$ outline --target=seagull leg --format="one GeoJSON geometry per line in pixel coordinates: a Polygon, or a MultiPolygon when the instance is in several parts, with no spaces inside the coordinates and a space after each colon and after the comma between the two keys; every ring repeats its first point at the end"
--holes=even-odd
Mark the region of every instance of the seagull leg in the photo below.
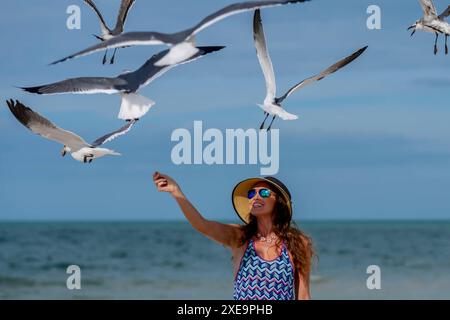
{"type": "Polygon", "coordinates": [[[448,37],[450,35],[446,34],[445,37],[445,53],[447,56],[448,52],[448,47],[447,43],[448,37]]]}
{"type": "Polygon", "coordinates": [[[274,121],[276,117],[276,115],[274,115],[270,124],[268,128],[268,131],[270,131],[274,121]]]}
{"type": "Polygon", "coordinates": [[[115,48],[114,51],[113,55],[110,61],[110,64],[114,64],[115,60],[116,52],[117,52],[117,48],[115,48]]]}
{"type": "Polygon", "coordinates": [[[102,64],[105,65],[107,60],[107,54],[108,50],[106,50],[103,58],[102,64]]]}
{"type": "Polygon", "coordinates": [[[264,112],[265,116],[266,114],[265,118],[260,127],[260,130],[263,130],[264,126],[266,121],[269,116],[269,113],[268,112],[264,112]]]}
{"type": "Polygon", "coordinates": [[[435,33],[436,35],[434,47],[434,54],[436,55],[438,51],[437,44],[439,34],[437,32],[435,33]]]}
{"type": "Polygon", "coordinates": [[[85,163],[87,163],[87,156],[84,156],[83,161],[85,163]]]}
{"type": "Polygon", "coordinates": [[[91,158],[89,161],[89,163],[92,163],[93,159],[91,158]]]}

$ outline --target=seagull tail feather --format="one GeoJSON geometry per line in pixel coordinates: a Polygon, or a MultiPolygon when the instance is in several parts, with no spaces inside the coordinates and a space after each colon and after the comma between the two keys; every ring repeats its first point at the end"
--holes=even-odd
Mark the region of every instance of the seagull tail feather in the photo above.
{"type": "Polygon", "coordinates": [[[43,94],[42,90],[41,92],[42,86],[37,86],[35,87],[19,87],[20,89],[29,93],[39,94],[43,94]]]}

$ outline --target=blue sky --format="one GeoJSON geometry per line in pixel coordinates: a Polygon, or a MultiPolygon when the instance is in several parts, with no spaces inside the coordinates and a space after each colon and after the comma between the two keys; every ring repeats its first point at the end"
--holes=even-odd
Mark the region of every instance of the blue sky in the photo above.
{"type": "MultiPolygon", "coordinates": [[[[406,28],[422,15],[418,1],[349,0],[345,1],[317,0],[309,3],[262,10],[262,16],[280,91],[317,72],[366,44],[370,47],[361,58],[345,69],[291,97],[285,104],[287,110],[300,116],[298,121],[274,123],[280,129],[281,147],[279,176],[292,190],[296,219],[448,219],[450,215],[450,107],[450,56],[443,55],[443,38],[439,41],[440,54],[433,56],[433,35],[419,32],[411,39],[406,28]],[[372,4],[380,5],[382,12],[382,30],[366,29],[367,7],[372,4]]],[[[265,94],[264,83],[252,41],[252,12],[226,19],[198,35],[198,45],[226,45],[227,49],[190,64],[175,68],[143,90],[143,94],[158,103],[129,135],[107,145],[124,154],[119,158],[107,158],[85,165],[59,155],[60,146],[33,135],[15,121],[5,106],[0,109],[0,220],[181,219],[182,215],[169,195],[157,193],[151,182],[151,174],[156,170],[174,176],[197,208],[209,219],[236,219],[230,201],[231,190],[238,181],[259,174],[259,166],[174,166],[170,160],[172,131],[178,128],[192,129],[194,120],[202,120],[205,128],[256,128],[263,117],[256,103],[262,102],[265,94]]],[[[90,141],[123,124],[116,118],[120,102],[118,96],[35,96],[21,92],[13,86],[37,85],[79,76],[114,76],[125,70],[134,70],[161,47],[139,47],[119,51],[116,66],[100,65],[102,54],[96,54],[52,67],[46,66],[50,62],[95,43],[91,34],[100,32],[97,19],[81,0],[33,1],[17,0],[3,4],[0,26],[3,48],[0,52],[0,95],[3,101],[10,98],[19,99],[63,128],[74,131],[90,141]],[[66,7],[77,3],[82,9],[82,30],[66,29],[66,7]]],[[[171,32],[187,28],[215,10],[232,2],[221,0],[209,1],[137,0],[126,25],[127,31],[152,30],[171,32]]],[[[109,24],[115,22],[119,0],[96,0],[109,24]]],[[[437,11],[442,11],[449,2],[436,0],[437,11]]]]}

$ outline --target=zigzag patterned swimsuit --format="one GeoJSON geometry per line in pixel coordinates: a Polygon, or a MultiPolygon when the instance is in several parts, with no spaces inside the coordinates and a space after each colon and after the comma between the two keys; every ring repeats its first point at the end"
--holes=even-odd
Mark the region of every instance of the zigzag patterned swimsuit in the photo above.
{"type": "Polygon", "coordinates": [[[276,259],[269,261],[263,259],[256,253],[254,241],[250,240],[247,248],[241,261],[234,285],[234,300],[293,300],[295,296],[294,293],[294,268],[285,244],[283,242],[281,255],[276,259]]]}

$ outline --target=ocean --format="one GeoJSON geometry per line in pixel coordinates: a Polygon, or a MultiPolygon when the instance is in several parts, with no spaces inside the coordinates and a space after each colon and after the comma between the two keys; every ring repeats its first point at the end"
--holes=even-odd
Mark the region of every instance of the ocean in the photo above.
{"type": "MultiPolygon", "coordinates": [[[[230,250],[196,233],[186,222],[143,222],[49,223],[6,223],[0,223],[0,299],[232,299],[233,288],[230,250]],[[68,290],[66,286],[67,275],[66,270],[69,265],[78,265],[81,269],[81,290],[68,290]]],[[[450,221],[372,222],[343,221],[339,222],[305,222],[298,225],[313,238],[318,257],[315,261],[311,279],[312,299],[450,299],[450,221]],[[366,281],[370,275],[366,272],[369,265],[378,265],[381,271],[381,289],[368,290],[366,281]]]]}

